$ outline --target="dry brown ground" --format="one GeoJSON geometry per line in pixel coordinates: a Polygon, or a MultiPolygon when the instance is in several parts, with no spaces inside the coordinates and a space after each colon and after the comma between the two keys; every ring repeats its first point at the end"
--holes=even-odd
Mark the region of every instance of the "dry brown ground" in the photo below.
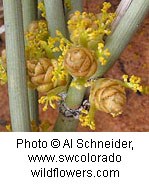
{"type": "MultiPolygon", "coordinates": [[[[147,16],[137,32],[134,36],[129,44],[123,52],[112,69],[104,77],[109,77],[121,79],[121,76],[124,74],[132,75],[132,74],[140,76],[142,79],[143,84],[149,84],[149,16],[147,16]]],[[[96,124],[96,131],[149,131],[149,96],[142,95],[136,94],[130,91],[127,91],[127,103],[125,108],[123,114],[115,118],[113,118],[108,114],[98,111],[95,116],[96,124]]],[[[10,119],[8,102],[8,98],[7,85],[0,87],[0,131],[4,131],[6,129],[2,126],[6,123],[10,123],[10,119]]],[[[43,112],[40,106],[40,119],[43,120],[48,119],[53,125],[55,121],[58,113],[50,108],[47,112],[43,112]]],[[[84,9],[93,12],[98,12],[98,4],[99,6],[103,0],[93,0],[87,1],[84,4],[84,9]]],[[[76,131],[90,131],[88,128],[84,128],[79,125],[76,131]]],[[[113,9],[115,9],[119,2],[119,0],[111,0],[113,5],[113,9]]]]}

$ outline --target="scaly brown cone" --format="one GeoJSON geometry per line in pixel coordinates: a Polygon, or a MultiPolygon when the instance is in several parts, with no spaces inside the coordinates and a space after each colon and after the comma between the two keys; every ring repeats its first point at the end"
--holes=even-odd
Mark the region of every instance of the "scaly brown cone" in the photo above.
{"type": "Polygon", "coordinates": [[[82,47],[74,47],[67,51],[64,61],[64,65],[67,70],[72,76],[77,77],[81,77],[88,78],[90,77],[96,72],[97,68],[97,62],[95,57],[92,51],[82,47]]]}
{"type": "Polygon", "coordinates": [[[104,112],[109,113],[114,117],[122,113],[124,105],[125,105],[126,101],[126,99],[125,88],[121,85],[120,84],[118,80],[103,78],[101,79],[97,80],[91,88],[90,97],[89,96],[90,103],[95,105],[96,109],[97,109],[104,112]]]}
{"type": "Polygon", "coordinates": [[[31,83],[36,87],[39,92],[47,92],[51,90],[54,86],[52,80],[53,74],[52,76],[53,66],[50,59],[45,58],[41,58],[37,61],[38,60],[27,60],[27,66],[29,78],[31,83]]]}

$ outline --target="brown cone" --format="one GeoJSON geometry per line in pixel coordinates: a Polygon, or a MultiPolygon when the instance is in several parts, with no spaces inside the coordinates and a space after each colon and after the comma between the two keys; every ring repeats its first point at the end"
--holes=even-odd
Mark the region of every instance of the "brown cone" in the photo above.
{"type": "Polygon", "coordinates": [[[67,51],[64,61],[64,65],[65,67],[72,76],[79,77],[84,77],[88,78],[90,77],[96,72],[97,68],[97,62],[93,53],[89,50],[85,48],[81,47],[74,47],[67,51]]]}
{"type": "Polygon", "coordinates": [[[29,78],[31,83],[36,87],[39,92],[47,92],[53,88],[53,84],[52,80],[51,80],[53,76],[52,73],[53,70],[53,66],[50,59],[45,58],[41,58],[37,61],[38,60],[27,60],[27,66],[29,78]]]}
{"type": "Polygon", "coordinates": [[[109,113],[113,116],[116,116],[122,113],[123,109],[124,106],[126,102],[126,98],[125,89],[122,85],[120,85],[118,80],[116,80],[103,78],[98,80],[97,80],[91,88],[90,97],[90,103],[95,105],[95,107],[99,110],[104,112],[109,113]]]}

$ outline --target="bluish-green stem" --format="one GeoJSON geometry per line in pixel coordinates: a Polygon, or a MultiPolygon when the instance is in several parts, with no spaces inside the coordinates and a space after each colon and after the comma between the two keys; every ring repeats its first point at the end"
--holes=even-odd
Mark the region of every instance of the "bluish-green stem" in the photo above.
{"type": "Polygon", "coordinates": [[[149,11],[149,0],[143,0],[137,1],[139,0],[133,0],[128,8],[127,12],[126,12],[112,34],[107,38],[105,48],[108,48],[111,54],[112,55],[108,58],[108,62],[105,66],[99,65],[99,67],[97,73],[96,72],[95,77],[102,77],[114,64],[118,58],[130,41],[135,32],[137,31],[145,16],[149,11]]]}
{"type": "Polygon", "coordinates": [[[24,39],[23,24],[22,7],[21,0],[5,0],[4,2],[3,0],[4,10],[5,27],[6,31],[6,42],[7,60],[7,64],[8,84],[9,104],[10,110],[12,129],[12,131],[19,132],[28,132],[32,129],[30,129],[29,107],[28,101],[27,86],[26,77],[25,48],[24,39]]]}
{"type": "MultiPolygon", "coordinates": [[[[33,21],[38,19],[37,14],[37,0],[22,0],[23,17],[24,32],[26,32],[30,23],[33,21]]],[[[38,110],[38,94],[36,90],[31,90],[33,89],[28,88],[28,93],[29,105],[30,115],[30,119],[31,121],[35,121],[36,124],[40,123],[39,122],[38,115],[39,117],[38,110]]]]}
{"type": "Polygon", "coordinates": [[[44,0],[45,5],[46,9],[46,18],[48,22],[48,28],[51,36],[54,37],[55,35],[55,31],[57,30],[61,31],[64,36],[66,36],[67,32],[65,20],[63,6],[62,0],[44,0]]]}

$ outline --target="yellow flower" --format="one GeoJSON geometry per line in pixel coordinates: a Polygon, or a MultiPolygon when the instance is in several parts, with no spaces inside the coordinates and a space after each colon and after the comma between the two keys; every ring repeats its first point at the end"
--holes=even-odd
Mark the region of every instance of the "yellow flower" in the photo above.
{"type": "Polygon", "coordinates": [[[101,10],[103,13],[107,13],[108,10],[111,6],[111,4],[107,2],[104,2],[103,4],[103,8],[101,10]]]}
{"type": "Polygon", "coordinates": [[[79,117],[79,121],[81,122],[81,126],[88,127],[92,130],[95,130],[95,123],[93,118],[87,110],[84,109],[83,108],[79,117]]]}
{"type": "Polygon", "coordinates": [[[41,15],[42,17],[46,18],[46,13],[45,6],[43,2],[39,2],[38,5],[38,9],[42,12],[41,15]]]}
{"type": "Polygon", "coordinates": [[[68,29],[70,33],[70,39],[73,43],[75,46],[80,45],[84,47],[87,47],[91,49],[97,49],[98,45],[99,42],[103,42],[103,37],[110,34],[110,26],[115,17],[115,14],[113,13],[108,13],[108,9],[110,8],[111,4],[109,3],[104,3],[103,6],[102,12],[100,16],[92,13],[83,12],[83,13],[76,11],[72,16],[71,14],[70,19],[68,22],[68,29]]]}
{"type": "Polygon", "coordinates": [[[49,95],[43,96],[37,101],[41,104],[45,104],[43,108],[43,111],[46,111],[48,109],[48,105],[50,105],[53,109],[57,109],[56,108],[55,100],[57,102],[61,100],[61,97],[60,96],[48,94],[49,95]]]}
{"type": "Polygon", "coordinates": [[[54,66],[54,70],[52,72],[53,76],[52,80],[53,82],[57,81],[55,82],[60,81],[62,82],[63,81],[65,85],[66,83],[68,78],[68,74],[66,70],[64,69],[63,64],[59,64],[61,63],[57,64],[54,66]]]}
{"type": "Polygon", "coordinates": [[[12,132],[12,128],[10,124],[8,124],[7,123],[6,128],[8,132],[12,132]]]}
{"type": "Polygon", "coordinates": [[[49,36],[48,32],[47,23],[45,20],[41,20],[37,21],[34,21],[29,25],[28,30],[25,34],[26,42],[27,46],[26,47],[26,55],[27,59],[39,59],[41,57],[46,57],[46,52],[44,46],[46,45],[42,45],[42,41],[46,41],[47,40],[49,36]]]}
{"type": "Polygon", "coordinates": [[[110,53],[108,49],[104,49],[104,44],[102,43],[98,43],[98,50],[96,51],[96,55],[99,60],[101,63],[101,65],[105,65],[107,63],[107,59],[110,55],[110,53]]]}
{"type": "Polygon", "coordinates": [[[3,85],[7,83],[7,74],[6,69],[3,67],[2,62],[0,57],[0,84],[3,85]]]}
{"type": "Polygon", "coordinates": [[[138,92],[143,92],[143,87],[144,86],[140,85],[141,81],[141,78],[137,76],[133,75],[129,78],[128,75],[123,75],[122,77],[124,81],[124,84],[126,87],[131,89],[135,92],[140,91],[138,92]]]}

